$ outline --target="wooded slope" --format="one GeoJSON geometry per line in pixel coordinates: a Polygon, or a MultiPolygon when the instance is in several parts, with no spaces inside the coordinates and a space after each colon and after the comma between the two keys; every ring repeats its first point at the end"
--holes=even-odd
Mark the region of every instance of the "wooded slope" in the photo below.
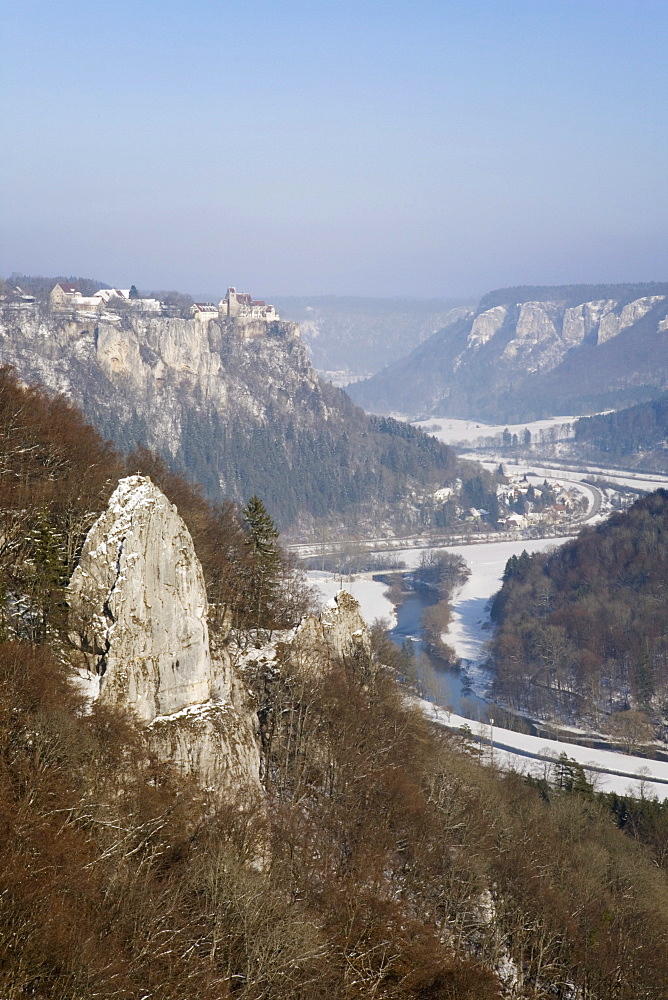
{"type": "Polygon", "coordinates": [[[668,693],[668,491],[659,490],[638,500],[628,511],[615,515],[595,528],[585,528],[577,538],[551,552],[511,558],[506,568],[502,588],[493,601],[492,616],[498,627],[490,650],[497,696],[512,705],[543,714],[554,713],[563,718],[605,724],[608,715],[630,709],[645,711],[659,724],[668,693]]]}
{"type": "MultiPolygon", "coordinates": [[[[22,387],[6,373],[0,380],[0,430],[5,546],[2,552],[3,640],[0,644],[0,993],[10,999],[89,1000],[93,996],[154,1000],[320,1000],[324,995],[335,1000],[491,1000],[582,995],[604,1000],[664,1000],[668,993],[668,893],[663,812],[596,800],[586,782],[562,781],[556,790],[484,767],[466,741],[431,729],[420,712],[409,707],[384,663],[391,657],[378,633],[374,659],[294,664],[279,654],[270,670],[260,661],[245,677],[257,700],[267,809],[254,814],[197,788],[148,752],[144,730],[131,719],[97,704],[88,712],[71,681],[63,616],[63,586],[86,526],[105,502],[125,464],[68,405],[22,387]],[[615,828],[627,824],[634,840],[615,828]]],[[[203,498],[144,457],[189,524],[214,598],[230,572],[243,593],[245,538],[229,528],[227,536],[203,498]]],[[[264,633],[245,609],[257,640],[264,633]]]]}

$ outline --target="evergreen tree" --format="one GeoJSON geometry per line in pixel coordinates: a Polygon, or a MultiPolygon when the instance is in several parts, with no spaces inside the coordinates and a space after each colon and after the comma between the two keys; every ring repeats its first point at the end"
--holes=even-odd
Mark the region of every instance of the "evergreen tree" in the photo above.
{"type": "Polygon", "coordinates": [[[273,627],[273,611],[282,561],[281,551],[277,542],[279,532],[261,500],[255,494],[249,501],[243,512],[251,554],[251,572],[249,602],[255,618],[254,624],[258,627],[273,627]]]}
{"type": "Polygon", "coordinates": [[[129,298],[132,299],[139,299],[140,297],[139,293],[135,285],[133,284],[130,289],[129,292],[129,298]]]}

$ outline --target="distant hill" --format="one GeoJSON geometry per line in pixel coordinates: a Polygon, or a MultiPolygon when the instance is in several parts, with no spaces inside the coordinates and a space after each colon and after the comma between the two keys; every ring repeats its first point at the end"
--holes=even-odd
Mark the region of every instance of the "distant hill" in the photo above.
{"type": "Polygon", "coordinates": [[[549,301],[558,302],[567,307],[573,307],[584,302],[611,299],[623,305],[643,296],[668,295],[668,282],[649,282],[645,283],[585,284],[550,286],[518,286],[498,289],[485,294],[478,303],[477,312],[485,311],[499,305],[509,305],[533,301],[549,301]]]}
{"type": "Polygon", "coordinates": [[[668,471],[668,392],[653,401],[613,412],[580,418],[574,425],[574,446],[578,454],[593,461],[612,460],[627,467],[638,467],[660,471],[668,471]]]}
{"type": "Polygon", "coordinates": [[[368,410],[385,413],[401,413],[412,417],[447,416],[509,422],[519,422],[559,414],[583,414],[640,403],[656,397],[668,388],[668,283],[531,287],[497,290],[484,297],[474,314],[449,324],[411,352],[370,379],[348,387],[351,396],[368,410]]]}

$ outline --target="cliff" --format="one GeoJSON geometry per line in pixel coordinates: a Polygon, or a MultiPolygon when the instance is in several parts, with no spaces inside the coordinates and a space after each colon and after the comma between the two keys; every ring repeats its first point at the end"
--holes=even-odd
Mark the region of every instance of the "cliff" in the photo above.
{"type": "Polygon", "coordinates": [[[368,633],[357,602],[343,590],[319,615],[306,616],[299,627],[258,651],[254,642],[229,643],[229,635],[219,635],[216,647],[211,643],[207,622],[208,604],[203,573],[188,530],[176,509],[147,477],[134,476],[121,480],[108,505],[89,532],[69,586],[70,625],[80,683],[92,699],[126,709],[145,724],[150,746],[163,758],[173,762],[207,788],[252,802],[260,793],[260,750],[256,734],[257,718],[246,688],[247,678],[281,661],[289,665],[288,670],[323,676],[334,659],[351,663],[360,678],[371,677],[372,661],[368,633]],[[233,664],[228,649],[249,647],[233,664]]]}
{"type": "Polygon", "coordinates": [[[253,713],[238,697],[231,664],[226,654],[212,650],[207,623],[208,606],[203,574],[187,528],[174,507],[148,479],[134,475],[120,482],[104,512],[90,530],[69,587],[72,635],[79,650],[80,677],[92,698],[127,709],[148,726],[151,743],[160,754],[196,776],[202,784],[251,797],[259,793],[259,751],[255,739],[253,713]]]}
{"type": "Polygon", "coordinates": [[[353,509],[362,522],[386,521],[382,529],[416,514],[414,495],[424,486],[440,485],[454,477],[454,455],[421,433],[408,438],[403,429],[387,422],[380,426],[358,409],[342,391],[317,379],[295,324],[283,322],[238,325],[221,319],[202,321],[119,312],[93,316],[52,313],[36,304],[18,308],[0,307],[0,361],[13,365],[26,382],[38,382],[73,399],[102,434],[128,450],[141,443],[163,455],[171,464],[203,484],[212,500],[227,497],[244,502],[255,493],[261,497],[282,528],[299,521],[311,525],[315,519],[331,519],[353,509]]]}
{"type": "Polygon", "coordinates": [[[373,670],[370,641],[366,624],[361,614],[358,601],[342,589],[318,615],[308,615],[303,619],[290,643],[290,655],[293,662],[308,672],[322,673],[328,664],[335,660],[353,664],[362,679],[373,670]]]}
{"type": "Polygon", "coordinates": [[[556,414],[584,413],[635,403],[658,395],[668,384],[668,286],[661,285],[504,289],[483,298],[475,314],[450,324],[402,360],[367,381],[348,387],[353,400],[377,412],[401,412],[418,418],[433,415],[515,422],[556,414]]]}

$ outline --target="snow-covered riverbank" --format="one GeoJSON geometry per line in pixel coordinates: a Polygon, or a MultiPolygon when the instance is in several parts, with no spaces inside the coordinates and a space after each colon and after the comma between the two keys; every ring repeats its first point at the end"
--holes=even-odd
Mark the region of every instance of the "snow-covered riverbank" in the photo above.
{"type": "Polygon", "coordinates": [[[469,729],[474,739],[480,740],[483,759],[502,768],[512,769],[539,777],[550,776],[550,772],[562,754],[582,765],[588,778],[597,790],[663,799],[668,798],[668,763],[610,751],[594,749],[514,732],[459,716],[423,700],[416,700],[429,719],[451,730],[469,729]]]}
{"type": "Polygon", "coordinates": [[[465,661],[475,693],[483,698],[490,679],[482,664],[485,658],[485,644],[491,635],[489,617],[486,610],[489,600],[499,589],[507,560],[514,554],[519,554],[524,550],[533,553],[554,547],[555,539],[538,539],[534,540],[511,540],[478,544],[474,546],[466,545],[435,549],[406,549],[395,552],[397,558],[403,560],[409,569],[417,567],[424,552],[445,551],[462,556],[471,572],[465,584],[453,595],[452,604],[453,618],[445,639],[461,659],[465,661]]]}
{"type": "MultiPolygon", "coordinates": [[[[582,764],[595,787],[603,791],[668,798],[668,763],[520,734],[456,715],[445,708],[420,700],[424,712],[436,722],[454,730],[466,725],[474,736],[488,743],[493,735],[493,759],[497,766],[543,776],[562,753],[582,764]]],[[[447,550],[463,557],[471,570],[471,576],[453,599],[453,621],[445,639],[466,660],[474,690],[483,696],[490,678],[482,666],[485,656],[485,645],[491,634],[486,607],[490,597],[499,589],[507,559],[525,549],[530,552],[542,551],[555,544],[550,539],[488,543],[474,546],[458,546],[447,550]]],[[[329,573],[309,572],[308,578],[326,601],[334,595],[341,585],[360,601],[363,616],[369,624],[377,617],[387,617],[394,623],[394,608],[385,594],[386,586],[367,577],[343,577],[329,573]]],[[[398,554],[410,569],[418,565],[424,549],[407,549],[398,554]]]]}

